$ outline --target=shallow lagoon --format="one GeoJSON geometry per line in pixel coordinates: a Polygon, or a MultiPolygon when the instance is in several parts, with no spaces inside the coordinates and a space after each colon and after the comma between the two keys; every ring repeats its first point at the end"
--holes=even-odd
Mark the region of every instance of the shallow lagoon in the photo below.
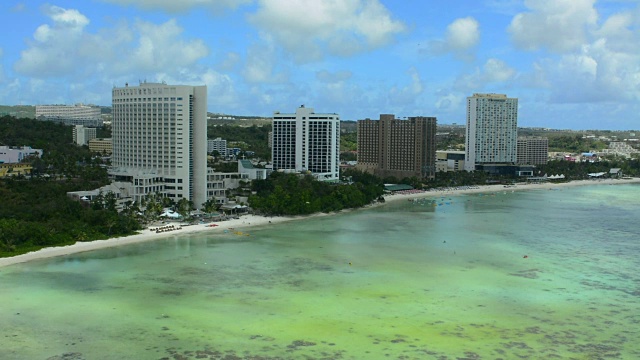
{"type": "Polygon", "coordinates": [[[404,359],[601,359],[640,359],[640,273],[640,224],[640,185],[601,185],[550,190],[476,195],[396,202],[365,210],[243,230],[250,234],[190,235],[0,268],[0,359],[346,359],[381,358],[404,359]]]}

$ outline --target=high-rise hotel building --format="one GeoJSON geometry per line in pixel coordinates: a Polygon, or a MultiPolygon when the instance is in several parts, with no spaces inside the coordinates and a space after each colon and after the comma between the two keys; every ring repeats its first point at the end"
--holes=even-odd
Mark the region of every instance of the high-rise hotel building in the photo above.
{"type": "Polygon", "coordinates": [[[339,174],[340,120],[338,114],[326,114],[314,113],[313,108],[308,108],[303,106],[297,108],[295,114],[287,114],[275,112],[273,116],[272,143],[272,161],[274,170],[297,172],[309,172],[319,180],[326,181],[339,181],[339,174]]]}
{"type": "Polygon", "coordinates": [[[435,141],[437,121],[436,117],[410,117],[404,120],[396,119],[394,115],[388,114],[380,114],[380,120],[373,120],[367,119],[358,121],[357,129],[358,143],[358,169],[380,176],[392,176],[398,178],[410,177],[431,178],[435,177],[436,163],[436,141],[435,141]]]}
{"type": "Polygon", "coordinates": [[[517,163],[524,165],[538,165],[547,164],[548,158],[548,138],[542,137],[518,137],[517,142],[517,163]]]}
{"type": "Polygon", "coordinates": [[[517,124],[518,98],[509,98],[503,94],[475,94],[467,99],[466,143],[465,158],[465,170],[470,171],[476,170],[477,166],[500,164],[507,164],[514,165],[517,161],[517,124]]]}
{"type": "Polygon", "coordinates": [[[112,167],[108,173],[117,181],[131,183],[134,200],[139,201],[149,194],[157,192],[177,202],[181,199],[185,198],[193,202],[194,207],[200,208],[207,198],[207,86],[168,85],[163,83],[144,83],[136,86],[115,87],[112,91],[112,140],[113,144],[112,167]]]}

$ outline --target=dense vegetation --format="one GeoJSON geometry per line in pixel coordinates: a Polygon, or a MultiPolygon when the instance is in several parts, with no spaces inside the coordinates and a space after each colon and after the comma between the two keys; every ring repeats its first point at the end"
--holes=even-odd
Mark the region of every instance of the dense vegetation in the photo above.
{"type": "Polygon", "coordinates": [[[341,152],[352,151],[356,151],[357,149],[357,133],[355,132],[345,132],[340,135],[340,150],[341,152]]]}
{"type": "Polygon", "coordinates": [[[217,125],[215,126],[210,124],[208,127],[208,139],[214,139],[219,137],[229,142],[241,142],[247,145],[241,149],[244,151],[253,151],[258,158],[270,160],[271,158],[271,152],[268,146],[269,133],[271,130],[271,125],[242,127],[235,125],[217,125]]]}
{"type": "Polygon", "coordinates": [[[600,140],[588,138],[583,138],[582,135],[562,135],[558,136],[548,136],[549,144],[549,151],[561,152],[580,153],[588,152],[592,150],[601,150],[607,148],[608,144],[600,140]]]}
{"type": "Polygon", "coordinates": [[[42,178],[22,179],[0,179],[0,196],[3,200],[0,209],[0,256],[11,256],[45,247],[71,244],[80,241],[88,241],[120,235],[128,235],[140,228],[135,218],[116,211],[115,207],[103,206],[92,208],[83,206],[81,202],[70,200],[65,192],[77,190],[81,184],[75,181],[61,181],[42,178]]]}
{"type": "Polygon", "coordinates": [[[43,122],[30,119],[17,119],[6,116],[0,119],[0,143],[8,146],[27,145],[44,150],[42,158],[32,157],[25,161],[31,163],[34,169],[34,176],[30,178],[19,177],[0,179],[0,256],[11,256],[49,246],[70,244],[79,241],[88,241],[129,234],[139,228],[138,223],[130,213],[117,213],[114,201],[98,203],[92,209],[68,198],[65,193],[72,191],[95,189],[108,183],[107,174],[99,159],[93,159],[87,147],[77,147],[71,143],[72,133],[71,127],[50,122],[43,122]]]}
{"type": "Polygon", "coordinates": [[[301,215],[322,212],[330,212],[339,211],[344,209],[361,207],[370,203],[380,197],[383,193],[383,187],[381,182],[373,176],[354,172],[352,179],[356,178],[358,181],[351,184],[331,184],[317,181],[311,176],[303,176],[274,172],[268,179],[253,181],[252,190],[258,193],[249,197],[250,206],[256,211],[268,215],[301,215]]]}
{"type": "Polygon", "coordinates": [[[552,175],[561,174],[565,175],[567,181],[585,179],[589,178],[588,174],[603,172],[608,173],[613,168],[620,168],[622,172],[625,176],[631,176],[635,177],[640,176],[640,159],[633,159],[613,158],[611,159],[598,161],[593,163],[587,162],[582,163],[578,162],[564,161],[551,161],[544,165],[539,165],[536,167],[537,175],[542,176],[546,174],[550,176],[552,175]]]}

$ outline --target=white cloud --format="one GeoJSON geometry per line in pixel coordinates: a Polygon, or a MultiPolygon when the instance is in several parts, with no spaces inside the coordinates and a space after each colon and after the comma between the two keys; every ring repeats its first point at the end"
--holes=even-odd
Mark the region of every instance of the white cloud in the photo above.
{"type": "Polygon", "coordinates": [[[596,0],[526,0],[525,4],[531,11],[518,14],[513,18],[508,30],[516,46],[528,50],[534,50],[545,48],[555,52],[565,52],[579,49],[587,40],[589,31],[595,27],[598,19],[598,14],[594,6],[596,0]]]}
{"type": "Polygon", "coordinates": [[[15,70],[21,73],[34,76],[55,76],[75,71],[79,47],[75,46],[83,43],[85,39],[83,33],[85,26],[89,24],[89,19],[76,10],[72,9],[68,10],[55,6],[44,7],[45,14],[51,18],[53,25],[43,24],[36,29],[33,39],[26,50],[22,51],[20,60],[15,65],[15,70]]]}
{"type": "Polygon", "coordinates": [[[587,40],[576,50],[559,55],[540,59],[534,63],[532,71],[522,77],[524,84],[534,88],[542,88],[549,91],[549,101],[561,103],[611,102],[630,103],[640,100],[640,34],[635,30],[640,24],[637,14],[629,11],[613,14],[604,20],[600,28],[594,28],[585,34],[587,40]]]}
{"type": "Polygon", "coordinates": [[[457,93],[447,92],[443,92],[438,95],[435,104],[436,109],[441,112],[446,113],[455,113],[460,112],[460,109],[464,109],[466,96],[457,93]]]}
{"type": "Polygon", "coordinates": [[[477,92],[481,92],[487,85],[495,83],[502,83],[501,85],[511,80],[516,76],[517,72],[503,61],[495,58],[491,58],[486,61],[482,68],[476,68],[474,72],[470,74],[466,74],[457,78],[454,85],[455,89],[463,93],[477,92]]]}
{"type": "Polygon", "coordinates": [[[412,66],[408,71],[409,76],[410,74],[411,82],[407,86],[400,88],[395,86],[390,89],[389,94],[389,99],[391,104],[394,105],[410,104],[416,101],[417,97],[423,93],[424,87],[418,71],[412,66]]]}
{"type": "Polygon", "coordinates": [[[242,74],[247,82],[252,83],[281,83],[287,81],[288,76],[285,72],[278,68],[279,63],[278,58],[278,53],[272,40],[267,36],[263,36],[263,41],[253,44],[247,49],[246,62],[242,74]]]}
{"type": "Polygon", "coordinates": [[[187,67],[194,64],[200,59],[208,55],[209,50],[202,40],[192,40],[186,41],[181,39],[180,36],[183,30],[177,25],[176,21],[172,19],[162,24],[158,25],[152,23],[140,21],[136,23],[135,30],[139,35],[137,47],[133,51],[130,59],[132,68],[144,71],[160,71],[169,67],[187,67]]]}
{"type": "Polygon", "coordinates": [[[241,105],[238,93],[231,78],[227,75],[215,71],[210,69],[204,71],[194,72],[184,68],[176,73],[158,73],[152,81],[164,81],[170,84],[175,84],[192,85],[196,86],[201,85],[207,85],[208,104],[209,108],[218,108],[222,106],[232,107],[241,105]]]}
{"type": "Polygon", "coordinates": [[[27,49],[22,51],[20,59],[13,66],[18,73],[38,78],[67,76],[71,78],[83,79],[89,74],[99,74],[107,77],[133,73],[145,75],[155,72],[192,66],[208,55],[209,50],[202,40],[196,39],[184,40],[182,34],[183,30],[174,19],[161,24],[139,21],[132,26],[124,22],[116,24],[113,28],[103,29],[97,33],[89,33],[85,29],[90,20],[76,10],[50,6],[45,12],[53,23],[40,25],[34,33],[34,41],[29,42],[27,49]]]}
{"type": "Polygon", "coordinates": [[[460,58],[467,60],[472,60],[473,56],[471,52],[479,43],[480,37],[479,24],[477,20],[472,17],[466,17],[457,19],[446,27],[447,28],[444,40],[439,40],[431,41],[429,47],[429,51],[435,55],[439,55],[447,53],[451,53],[460,58]]]}
{"type": "Polygon", "coordinates": [[[89,19],[78,11],[51,6],[44,9],[51,22],[39,26],[14,66],[14,70],[18,75],[31,77],[30,81],[20,82],[16,85],[21,87],[20,96],[29,97],[36,103],[52,103],[95,102],[101,104],[110,104],[110,90],[113,85],[142,80],[157,81],[175,79],[180,83],[190,81],[201,84],[207,80],[218,93],[216,100],[232,96],[230,80],[219,74],[213,72],[199,62],[209,55],[209,49],[201,39],[185,38],[182,27],[173,19],[159,24],[139,20],[132,24],[122,21],[93,32],[88,31],[89,19]]]}
{"type": "Polygon", "coordinates": [[[102,0],[102,1],[119,5],[130,6],[135,6],[143,9],[152,10],[158,9],[172,13],[189,11],[194,8],[201,7],[208,8],[216,12],[222,11],[227,8],[234,9],[241,5],[250,3],[254,0],[102,0]]]}
{"type": "Polygon", "coordinates": [[[11,9],[12,12],[22,12],[26,10],[26,6],[24,3],[20,2],[17,2],[11,9]]]}
{"type": "Polygon", "coordinates": [[[306,62],[320,59],[326,54],[345,56],[381,47],[393,41],[394,36],[404,31],[406,27],[399,21],[393,20],[388,10],[377,0],[327,0],[323,1],[309,0],[258,0],[259,8],[257,12],[249,16],[249,20],[265,32],[271,35],[287,52],[291,53],[297,62],[306,62]]]}
{"type": "Polygon", "coordinates": [[[577,54],[563,55],[559,61],[548,59],[541,61],[541,65],[549,75],[547,79],[551,79],[552,89],[550,100],[554,102],[579,103],[592,102],[606,102],[610,101],[627,102],[640,100],[640,57],[636,54],[629,54],[612,51],[606,46],[606,42],[601,40],[589,46],[585,46],[581,52],[577,54]]]}
{"type": "Polygon", "coordinates": [[[316,79],[322,82],[327,83],[337,83],[342,82],[351,78],[353,73],[350,71],[343,71],[331,72],[324,70],[316,72],[316,79]]]}
{"type": "Polygon", "coordinates": [[[640,52],[640,32],[638,32],[636,26],[640,25],[639,15],[628,12],[614,14],[607,19],[599,30],[594,33],[595,38],[603,39],[607,42],[607,46],[614,51],[630,53],[636,53],[640,52]]]}
{"type": "Polygon", "coordinates": [[[509,67],[504,61],[497,59],[491,58],[484,64],[482,77],[484,81],[489,82],[505,82],[511,79],[515,76],[516,72],[513,68],[509,67]]]}
{"type": "Polygon", "coordinates": [[[239,54],[235,52],[231,52],[227,53],[225,58],[217,65],[220,70],[227,71],[235,69],[241,61],[241,58],[239,54]]]}
{"type": "Polygon", "coordinates": [[[344,81],[321,83],[318,89],[317,94],[314,99],[315,102],[324,104],[323,108],[328,112],[338,112],[341,116],[342,119],[346,119],[355,120],[355,119],[348,118],[354,114],[350,112],[341,111],[348,108],[355,103],[363,104],[367,101],[362,98],[363,94],[362,90],[354,83],[344,81]]]}
{"type": "Polygon", "coordinates": [[[467,50],[477,45],[480,37],[479,30],[479,24],[474,18],[470,17],[457,19],[447,27],[446,41],[448,48],[454,51],[462,51],[467,50]]]}

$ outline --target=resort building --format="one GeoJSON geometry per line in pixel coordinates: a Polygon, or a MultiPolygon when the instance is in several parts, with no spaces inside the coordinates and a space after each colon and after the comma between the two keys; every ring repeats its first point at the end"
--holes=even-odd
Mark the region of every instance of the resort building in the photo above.
{"type": "Polygon", "coordinates": [[[517,142],[517,164],[522,165],[539,165],[546,164],[548,160],[548,138],[540,137],[518,137],[517,142]]]}
{"type": "Polygon", "coordinates": [[[82,125],[76,125],[72,128],[73,140],[75,144],[80,146],[87,145],[90,140],[96,138],[96,128],[89,128],[82,125]]]}
{"type": "Polygon", "coordinates": [[[398,178],[410,177],[427,178],[434,178],[436,169],[436,129],[437,119],[433,117],[410,117],[406,119],[396,119],[394,115],[388,114],[380,114],[380,120],[367,119],[358,121],[357,125],[358,147],[357,168],[381,177],[390,176],[398,178]]]}
{"type": "Polygon", "coordinates": [[[32,156],[41,157],[43,153],[43,149],[33,149],[28,146],[20,147],[0,146],[0,163],[18,163],[22,162],[26,158],[32,156]]]}
{"type": "Polygon", "coordinates": [[[447,151],[436,151],[436,171],[439,172],[460,171],[464,170],[465,156],[465,151],[445,150],[447,151]]]}
{"type": "Polygon", "coordinates": [[[109,174],[115,182],[130,184],[129,195],[136,201],[142,200],[146,195],[157,192],[177,202],[184,198],[190,200],[197,209],[207,200],[207,87],[202,86],[169,85],[162,83],[143,83],[136,86],[114,87],[112,91],[112,142],[113,146],[112,165],[109,174]]]}
{"type": "Polygon", "coordinates": [[[81,104],[71,105],[36,105],[36,119],[44,121],[52,121],[65,124],[66,125],[82,125],[86,126],[99,127],[103,125],[100,108],[95,106],[89,106],[81,104]]]}
{"type": "Polygon", "coordinates": [[[627,143],[625,142],[615,141],[617,142],[609,142],[609,149],[604,149],[599,153],[602,155],[613,155],[622,156],[628,159],[632,157],[632,154],[640,152],[640,150],[636,149],[627,143]]]}
{"type": "Polygon", "coordinates": [[[247,182],[249,181],[249,174],[233,173],[228,173],[214,172],[213,169],[207,168],[207,195],[209,199],[214,199],[217,204],[224,204],[228,201],[227,196],[230,189],[234,189],[240,187],[240,181],[247,182]]]}
{"type": "Polygon", "coordinates": [[[88,144],[90,152],[95,152],[101,154],[105,154],[109,155],[112,154],[113,150],[112,138],[96,138],[89,140],[88,144]]]}
{"type": "Polygon", "coordinates": [[[220,156],[226,157],[227,155],[227,140],[224,140],[219,137],[215,139],[208,139],[207,142],[207,152],[210,153],[216,151],[218,152],[220,156]]]}
{"type": "Polygon", "coordinates": [[[467,99],[467,116],[465,162],[465,170],[470,171],[498,165],[515,165],[517,161],[517,122],[518,98],[509,98],[503,94],[475,94],[467,99]]]}
{"type": "Polygon", "coordinates": [[[312,108],[307,108],[303,105],[297,109],[295,114],[283,114],[276,111],[273,116],[272,147],[272,161],[274,170],[290,172],[308,172],[319,180],[326,181],[339,181],[339,171],[340,122],[338,114],[316,114],[312,108]]]}

